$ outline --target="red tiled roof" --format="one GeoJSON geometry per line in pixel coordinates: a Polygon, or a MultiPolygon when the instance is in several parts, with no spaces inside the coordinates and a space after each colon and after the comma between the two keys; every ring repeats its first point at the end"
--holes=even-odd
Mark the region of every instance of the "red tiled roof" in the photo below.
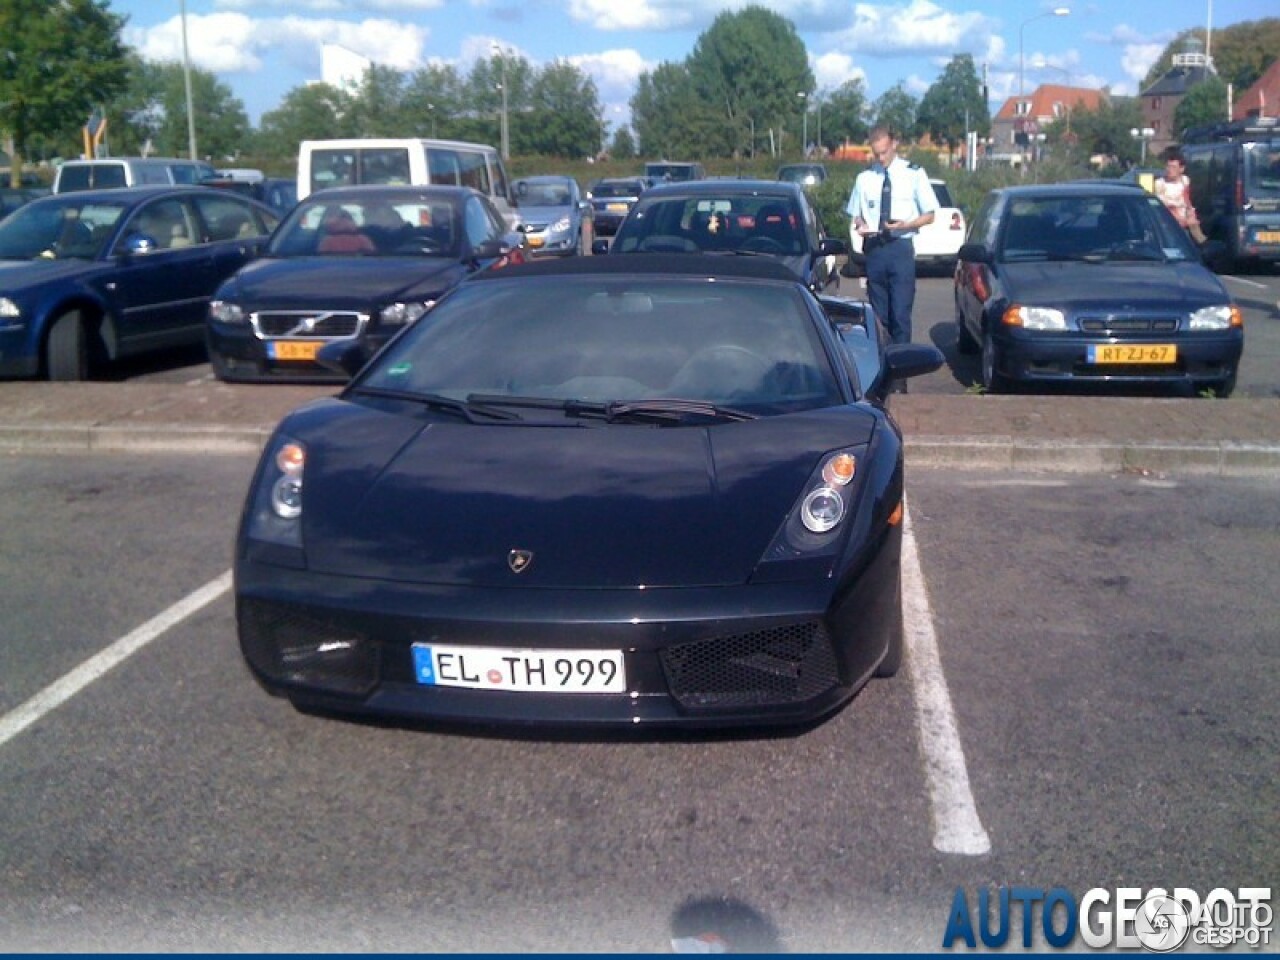
{"type": "Polygon", "coordinates": [[[1055,118],[1054,103],[1061,103],[1073,110],[1078,109],[1095,110],[1103,103],[1104,95],[1101,90],[1062,85],[1044,84],[1020,98],[1016,95],[1006,100],[997,113],[994,119],[1011,121],[1017,119],[1018,115],[1016,108],[1019,99],[1030,101],[1030,111],[1023,115],[1040,120],[1049,120],[1055,118]]]}

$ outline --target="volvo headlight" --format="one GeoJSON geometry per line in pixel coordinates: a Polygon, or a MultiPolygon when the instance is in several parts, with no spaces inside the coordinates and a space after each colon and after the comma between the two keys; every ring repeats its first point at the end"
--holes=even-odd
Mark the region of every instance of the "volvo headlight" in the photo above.
{"type": "Polygon", "coordinates": [[[1003,321],[1006,325],[1019,326],[1029,330],[1054,331],[1063,331],[1067,328],[1065,315],[1062,311],[1053,308],[1026,306],[1013,304],[1004,312],[1003,321]]]}
{"type": "Polygon", "coordinates": [[[9,298],[5,297],[0,297],[0,318],[9,319],[16,319],[20,317],[21,313],[16,303],[9,298]]]}
{"type": "Polygon", "coordinates": [[[381,324],[389,326],[397,326],[410,324],[418,319],[434,305],[434,300],[414,302],[400,302],[389,304],[380,311],[379,317],[381,324]]]}
{"type": "Polygon", "coordinates": [[[213,321],[225,324],[241,324],[246,323],[248,319],[241,306],[233,301],[223,300],[211,300],[209,306],[209,316],[213,321]]]}
{"type": "Polygon", "coordinates": [[[1201,308],[1193,312],[1190,316],[1190,330],[1219,330],[1243,326],[1243,317],[1238,307],[1233,304],[1221,304],[1201,308]]]}

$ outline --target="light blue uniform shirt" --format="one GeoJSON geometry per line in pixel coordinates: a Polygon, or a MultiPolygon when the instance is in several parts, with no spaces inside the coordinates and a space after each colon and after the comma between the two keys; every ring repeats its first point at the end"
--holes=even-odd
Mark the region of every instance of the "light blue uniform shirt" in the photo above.
{"type": "MultiPolygon", "coordinates": [[[[922,214],[937,211],[939,205],[927,174],[922,168],[911,164],[902,157],[897,155],[889,167],[892,195],[892,208],[886,220],[902,221],[914,219],[922,214]]],[[[885,169],[876,164],[857,176],[846,210],[852,222],[859,216],[871,227],[878,228],[881,221],[880,200],[885,169]]],[[[913,237],[917,231],[894,232],[896,237],[913,237]]]]}

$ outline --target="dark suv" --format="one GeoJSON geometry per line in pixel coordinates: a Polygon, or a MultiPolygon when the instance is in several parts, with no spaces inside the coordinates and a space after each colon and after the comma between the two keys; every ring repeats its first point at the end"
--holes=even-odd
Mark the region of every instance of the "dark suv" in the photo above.
{"type": "Polygon", "coordinates": [[[616,234],[618,228],[645,188],[645,180],[638,178],[626,178],[604,179],[595,182],[588,191],[593,213],[593,231],[595,236],[611,236],[616,234]]]}

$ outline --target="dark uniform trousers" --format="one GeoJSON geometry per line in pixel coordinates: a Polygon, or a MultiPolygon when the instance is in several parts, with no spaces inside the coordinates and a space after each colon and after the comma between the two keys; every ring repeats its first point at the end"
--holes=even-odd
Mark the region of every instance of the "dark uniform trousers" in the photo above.
{"type": "Polygon", "coordinates": [[[868,298],[874,311],[884,324],[893,343],[911,343],[911,321],[916,285],[916,274],[913,242],[908,238],[896,237],[887,241],[877,236],[867,238],[864,243],[868,298]]]}

